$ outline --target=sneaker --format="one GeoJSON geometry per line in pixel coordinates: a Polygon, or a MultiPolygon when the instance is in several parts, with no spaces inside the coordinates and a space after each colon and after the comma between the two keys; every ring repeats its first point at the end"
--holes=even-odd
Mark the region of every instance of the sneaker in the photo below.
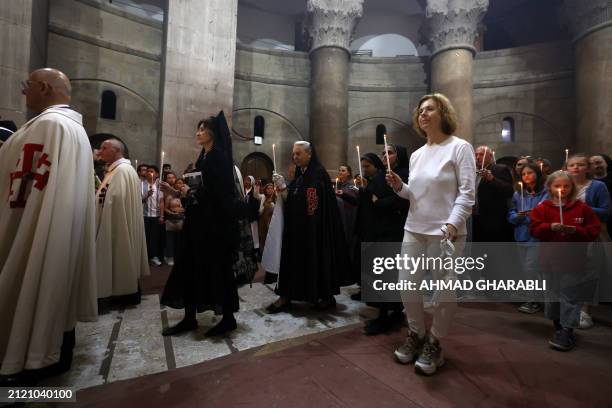
{"type": "Polygon", "coordinates": [[[415,363],[415,371],[416,373],[429,376],[435,374],[435,373],[439,367],[443,366],[445,361],[442,353],[442,349],[438,341],[433,342],[428,338],[424,343],[423,347],[415,363]]]}
{"type": "Polygon", "coordinates": [[[532,314],[537,312],[540,311],[540,307],[539,303],[535,302],[526,302],[521,305],[518,309],[518,311],[523,313],[532,314]]]}
{"type": "Polygon", "coordinates": [[[165,263],[169,266],[174,266],[174,261],[173,257],[166,257],[165,259],[165,263]]]}
{"type": "Polygon", "coordinates": [[[576,343],[575,336],[572,329],[564,328],[555,332],[549,341],[549,344],[553,349],[561,351],[570,351],[575,347],[576,343]]]}
{"type": "Polygon", "coordinates": [[[416,332],[409,331],[408,337],[406,339],[403,345],[394,351],[394,354],[398,362],[404,364],[408,364],[412,362],[416,359],[420,352],[426,337],[420,338],[416,332]]]}
{"type": "Polygon", "coordinates": [[[151,263],[155,266],[161,266],[162,264],[162,263],[159,259],[158,257],[154,257],[151,259],[151,263]]]}
{"type": "Polygon", "coordinates": [[[594,324],[592,318],[589,313],[585,312],[586,311],[581,311],[580,314],[579,328],[582,329],[587,329],[592,328],[594,324]]]}

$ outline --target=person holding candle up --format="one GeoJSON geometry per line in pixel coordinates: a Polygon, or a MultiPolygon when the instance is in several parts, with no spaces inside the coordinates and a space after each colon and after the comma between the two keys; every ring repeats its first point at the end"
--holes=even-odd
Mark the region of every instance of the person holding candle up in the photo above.
{"type": "MultiPolygon", "coordinates": [[[[385,177],[389,164],[394,172],[400,176],[403,182],[408,182],[408,159],[405,147],[388,144],[380,159],[372,153],[368,153],[363,156],[361,162],[366,174],[369,178],[365,188],[360,189],[360,203],[358,223],[358,245],[355,258],[359,259],[357,253],[361,251],[361,243],[377,242],[384,243],[394,242],[401,243],[404,235],[403,223],[405,222],[409,206],[408,200],[398,196],[386,182],[385,177]],[[382,165],[383,161],[387,165],[382,165]]],[[[367,305],[379,309],[378,316],[374,319],[367,321],[364,327],[365,335],[375,335],[385,333],[397,327],[404,319],[402,302],[367,302],[367,305]]],[[[355,262],[355,271],[358,275],[361,262],[355,262]]]]}
{"type": "Polygon", "coordinates": [[[355,228],[355,223],[359,201],[359,191],[353,180],[351,167],[347,165],[339,166],[338,175],[336,179],[335,192],[337,199],[345,234],[350,261],[353,262],[354,242],[355,238],[354,234],[355,228]]]}
{"type": "Polygon", "coordinates": [[[587,256],[587,246],[577,246],[576,242],[591,242],[597,238],[601,230],[601,224],[594,211],[587,205],[576,198],[577,191],[575,183],[565,171],[560,170],[551,174],[546,181],[546,186],[550,199],[546,199],[531,211],[530,235],[543,242],[556,242],[556,246],[546,245],[540,247],[539,262],[547,286],[545,310],[545,316],[553,322],[554,332],[549,341],[550,346],[557,350],[568,351],[575,347],[576,339],[573,330],[579,327],[581,305],[578,300],[576,291],[587,256]],[[562,243],[574,243],[569,245],[562,243]]]}
{"type": "MultiPolygon", "coordinates": [[[[404,183],[399,175],[392,171],[387,174],[386,180],[399,196],[410,200],[410,209],[405,223],[402,253],[410,257],[429,256],[440,256],[440,242],[445,239],[454,242],[455,250],[452,257],[461,256],[466,241],[467,231],[466,223],[475,202],[475,187],[476,167],[474,151],[470,143],[453,135],[457,127],[457,117],[454,109],[446,96],[436,93],[422,97],[413,113],[413,125],[418,133],[426,139],[426,144],[411,154],[410,161],[410,174],[408,183],[404,183]]],[[[408,290],[401,293],[410,332],[404,343],[394,353],[397,360],[405,364],[415,361],[415,372],[432,376],[444,362],[440,340],[447,335],[457,306],[455,290],[440,291],[430,330],[426,329],[423,299],[421,292],[408,290]]],[[[424,268],[408,271],[400,270],[400,279],[414,281],[418,288],[426,272],[424,268]]],[[[431,271],[437,279],[454,278],[454,271],[442,269],[431,271]]]]}
{"type": "MultiPolygon", "coordinates": [[[[520,189],[515,192],[512,198],[512,203],[508,215],[508,220],[510,224],[514,226],[514,238],[517,243],[523,274],[526,279],[537,279],[539,272],[537,261],[537,240],[529,233],[529,227],[531,220],[531,210],[548,197],[548,193],[544,186],[544,179],[537,165],[533,163],[528,163],[523,166],[521,174],[520,189]]],[[[521,305],[518,310],[524,313],[534,313],[540,311],[540,304],[532,300],[521,305]]]]}
{"type": "Polygon", "coordinates": [[[202,147],[194,168],[201,173],[202,181],[197,185],[193,185],[186,200],[185,216],[180,243],[176,253],[175,264],[168,279],[160,300],[161,304],[177,309],[185,309],[184,318],[178,323],[163,330],[162,335],[167,336],[198,329],[196,313],[211,310],[223,317],[215,326],[207,330],[204,335],[208,337],[224,335],[237,328],[237,324],[233,314],[239,310],[239,300],[235,275],[233,270],[234,254],[239,248],[241,232],[238,220],[244,202],[238,194],[235,181],[230,132],[223,111],[217,115],[201,120],[196,127],[196,143],[202,147]]]}
{"type": "Polygon", "coordinates": [[[473,242],[513,242],[512,228],[506,220],[508,211],[508,202],[513,193],[513,179],[510,169],[504,165],[492,163],[492,150],[486,146],[480,146],[476,149],[475,157],[478,170],[476,177],[476,202],[473,212],[472,220],[473,242]]]}
{"type": "Polygon", "coordinates": [[[292,157],[297,167],[294,180],[287,186],[282,175],[274,174],[273,179],[277,188],[282,191],[287,190],[284,215],[284,225],[279,275],[276,292],[280,297],[266,308],[268,313],[273,314],[289,310],[292,301],[301,301],[315,304],[317,310],[333,310],[336,306],[334,295],[339,294],[340,288],[348,282],[349,262],[343,228],[332,183],[328,173],[320,162],[313,146],[308,141],[298,141],[293,144],[292,157]]]}
{"type": "MultiPolygon", "coordinates": [[[[589,171],[589,159],[587,155],[579,153],[570,156],[566,164],[567,170],[576,185],[576,198],[585,203],[595,212],[602,223],[602,231],[598,240],[601,241],[609,241],[608,233],[606,223],[610,217],[612,206],[609,193],[605,183],[597,180],[592,180],[589,171]]],[[[591,259],[595,262],[589,265],[588,271],[592,273],[592,291],[596,291],[599,272],[598,268],[595,268],[595,263],[605,258],[605,255],[599,251],[599,247],[594,247],[591,259]]],[[[580,317],[580,329],[587,329],[593,326],[592,318],[591,318],[588,305],[583,305],[580,317]]]]}

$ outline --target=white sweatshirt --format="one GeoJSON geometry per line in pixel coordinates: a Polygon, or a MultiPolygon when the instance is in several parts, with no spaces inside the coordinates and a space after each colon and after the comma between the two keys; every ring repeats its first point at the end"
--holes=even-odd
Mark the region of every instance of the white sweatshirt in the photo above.
{"type": "Polygon", "coordinates": [[[451,136],[439,144],[424,145],[413,153],[410,158],[410,170],[408,184],[403,184],[402,188],[397,194],[401,197],[410,200],[410,207],[405,226],[405,231],[429,235],[442,235],[440,228],[447,223],[453,225],[458,231],[458,235],[467,235],[466,222],[472,211],[472,207],[475,202],[475,183],[476,171],[475,156],[473,148],[468,142],[455,136],[451,136]]]}

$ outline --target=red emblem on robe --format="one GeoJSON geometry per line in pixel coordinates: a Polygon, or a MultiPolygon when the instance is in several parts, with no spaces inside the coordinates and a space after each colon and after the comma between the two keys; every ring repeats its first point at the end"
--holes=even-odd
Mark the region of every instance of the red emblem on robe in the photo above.
{"type": "Polygon", "coordinates": [[[23,145],[22,155],[18,162],[16,171],[10,173],[10,187],[9,196],[10,208],[25,208],[27,198],[32,187],[40,191],[46,187],[49,177],[49,170],[51,165],[47,153],[43,152],[44,145],[38,144],[30,144],[23,145]]]}
{"type": "Polygon", "coordinates": [[[306,191],[307,203],[307,207],[308,215],[310,216],[314,215],[318,207],[318,199],[317,192],[316,188],[308,188],[306,191]]]}

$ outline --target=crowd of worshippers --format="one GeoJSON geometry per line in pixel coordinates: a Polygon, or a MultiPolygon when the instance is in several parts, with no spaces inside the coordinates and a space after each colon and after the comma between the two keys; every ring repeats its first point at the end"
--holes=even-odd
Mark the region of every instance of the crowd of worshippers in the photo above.
{"type": "MultiPolygon", "coordinates": [[[[189,199],[190,185],[183,177],[178,175],[172,168],[171,164],[165,163],[161,175],[157,165],[139,164],[136,169],[140,182],[140,191],[142,199],[147,251],[150,264],[154,266],[160,266],[164,263],[169,266],[174,266],[174,256],[185,216],[185,207],[189,199]]],[[[276,191],[273,183],[257,180],[251,175],[242,178],[239,170],[235,169],[237,179],[241,180],[238,189],[246,204],[244,213],[249,223],[253,245],[253,259],[260,262],[276,200],[276,191]]],[[[245,283],[249,276],[242,274],[237,276],[239,283],[245,283]]],[[[191,169],[189,166],[183,173],[188,175],[191,169]]],[[[100,168],[101,172],[109,165],[103,164],[100,168]]],[[[98,175],[100,181],[104,176],[98,175]]]]}
{"type": "MultiPolygon", "coordinates": [[[[203,119],[195,125],[195,143],[201,148],[197,157],[180,178],[167,166],[160,175],[155,165],[134,166],[126,157],[126,148],[119,139],[106,139],[95,154],[103,170],[96,174],[92,149],[79,113],[70,106],[71,85],[67,75],[49,68],[33,71],[21,85],[28,109],[37,114],[0,145],[0,356],[0,385],[28,385],[70,369],[77,321],[96,321],[99,298],[133,305],[140,302],[140,277],[164,262],[172,268],[160,299],[161,305],[184,310],[184,319],[162,331],[165,336],[198,329],[197,313],[211,310],[223,318],[204,335],[222,337],[238,327],[234,315],[239,309],[238,286],[252,282],[258,271],[265,272],[264,282],[275,283],[276,300],[264,308],[271,314],[289,311],[295,302],[308,302],[318,311],[333,311],[341,287],[360,283],[361,244],[368,242],[409,242],[409,256],[440,255],[440,248],[450,249],[447,256],[460,257],[466,242],[570,242],[609,241],[610,193],[609,158],[605,155],[568,154],[562,170],[553,171],[548,160],[522,157],[509,166],[496,162],[489,146],[474,147],[455,135],[458,119],[450,101],[442,94],[424,95],[412,112],[413,127],[427,142],[413,153],[393,142],[380,151],[361,154],[358,175],[346,164],[340,165],[335,184],[319,159],[314,145],[304,140],[293,143],[292,164],[284,176],[276,168],[269,183],[241,173],[233,158],[231,134],[223,112],[203,119]]],[[[409,330],[404,343],[393,352],[399,363],[414,363],[416,373],[432,375],[444,364],[441,341],[448,333],[457,304],[455,291],[442,291],[428,330],[419,291],[403,291],[401,303],[368,303],[378,310],[378,317],[365,323],[366,335],[385,333],[407,320],[409,330]]],[[[588,306],[570,298],[545,303],[545,314],[555,329],[548,343],[557,350],[571,350],[577,342],[573,329],[593,326],[588,306]]],[[[555,269],[571,268],[577,264],[565,253],[555,254],[555,269]]],[[[534,259],[530,245],[523,245],[524,268],[529,269],[534,259]]],[[[518,310],[534,314],[541,305],[529,301],[518,310]]],[[[423,279],[423,267],[412,278],[423,279]]]]}

